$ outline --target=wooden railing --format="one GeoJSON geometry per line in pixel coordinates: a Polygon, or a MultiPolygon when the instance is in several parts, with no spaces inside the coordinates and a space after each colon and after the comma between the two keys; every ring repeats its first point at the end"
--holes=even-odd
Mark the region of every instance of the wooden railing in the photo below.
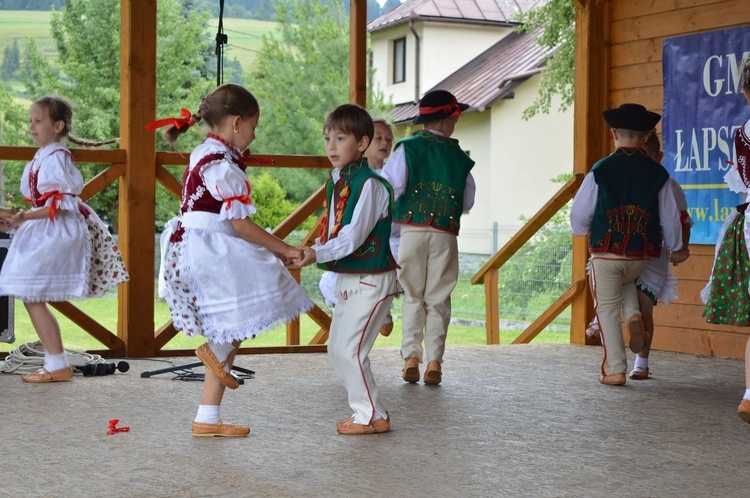
{"type": "MultiPolygon", "coordinates": [[[[80,198],[86,201],[125,174],[126,150],[108,150],[70,149],[77,163],[111,164],[85,184],[80,198]]],[[[325,351],[331,320],[331,316],[315,305],[307,314],[320,328],[308,345],[300,345],[300,320],[295,320],[287,325],[286,346],[242,348],[240,353],[317,352],[325,351]]],[[[69,302],[49,303],[79,327],[103,344],[108,349],[91,352],[109,356],[122,356],[126,350],[124,341],[94,319],[69,302]]],[[[165,166],[185,166],[188,162],[190,154],[171,152],[157,152],[156,157],[156,180],[179,200],[182,189],[181,183],[165,166]]],[[[325,193],[322,187],[315,192],[273,230],[273,234],[283,239],[296,229],[322,206],[325,193]]],[[[284,167],[330,169],[330,164],[325,156],[267,155],[255,155],[263,167],[284,167]]],[[[169,356],[194,355],[193,350],[162,350],[177,333],[170,320],[155,331],[154,356],[169,356]]],[[[30,147],[10,147],[0,146],[0,161],[30,161],[38,149],[30,147]]],[[[317,224],[306,237],[303,243],[310,244],[317,230],[317,224]]],[[[301,274],[300,270],[289,270],[299,282],[301,274]]]]}
{"type": "MultiPolygon", "coordinates": [[[[584,177],[579,173],[570,180],[523,226],[519,232],[494,255],[472,278],[471,284],[485,284],[487,344],[500,344],[499,317],[499,269],[563,206],[574,196],[584,177]]],[[[85,201],[125,174],[126,150],[104,150],[71,149],[77,163],[111,164],[85,184],[81,197],[85,201]]],[[[300,324],[298,319],[287,325],[286,346],[242,348],[241,353],[317,352],[324,351],[330,327],[331,317],[316,305],[307,314],[320,328],[308,345],[300,345],[300,324]]],[[[65,302],[50,304],[97,340],[106,346],[106,350],[95,352],[106,356],[121,356],[126,349],[123,340],[72,304],[65,302]]],[[[530,341],[565,309],[576,296],[585,289],[585,280],[576,282],[562,295],[516,339],[513,343],[525,343],[530,341]]],[[[273,230],[273,234],[283,239],[296,229],[323,205],[324,191],[322,186],[273,230]]],[[[188,155],[174,152],[157,152],[156,157],[156,180],[179,199],[182,188],[180,181],[165,166],[185,166],[188,161],[188,155]]],[[[327,169],[331,166],[324,156],[258,155],[263,167],[285,167],[327,169]]],[[[165,346],[177,333],[170,320],[155,331],[154,356],[174,356],[194,354],[192,350],[163,350],[165,346]]],[[[0,147],[0,160],[29,161],[38,149],[29,147],[0,147]]],[[[310,244],[317,232],[317,222],[307,235],[303,243],[310,244]]],[[[291,270],[292,275],[299,281],[301,277],[301,270],[291,270]]]]}
{"type": "MultiPolygon", "coordinates": [[[[300,322],[297,318],[286,325],[286,346],[245,347],[239,353],[279,353],[324,352],[332,318],[315,304],[307,314],[320,328],[308,345],[300,345],[300,322]]],[[[271,232],[282,240],[287,237],[322,206],[325,195],[324,187],[316,191],[271,232]]],[[[277,155],[253,155],[261,167],[287,167],[321,169],[330,169],[330,164],[325,156],[277,155]]],[[[157,152],[156,179],[179,200],[181,195],[182,185],[164,166],[185,166],[188,162],[187,154],[168,152],[157,152]]],[[[194,353],[186,350],[163,350],[164,346],[178,333],[171,320],[156,330],[155,347],[156,351],[155,356],[170,356],[194,353]]],[[[317,230],[317,222],[302,243],[309,244],[317,230]]],[[[301,270],[289,270],[298,283],[301,278],[301,270]]]]}
{"type": "MultiPolygon", "coordinates": [[[[499,269],[527,242],[567,203],[574,197],[584,178],[584,174],[576,174],[494,255],[490,259],[470,280],[473,285],[485,284],[485,296],[487,344],[500,344],[499,289],[499,269]]],[[[580,280],[573,283],[569,289],[559,298],[516,339],[512,343],[528,343],[535,337],[565,309],[576,296],[585,289],[585,280],[580,280]]]]}

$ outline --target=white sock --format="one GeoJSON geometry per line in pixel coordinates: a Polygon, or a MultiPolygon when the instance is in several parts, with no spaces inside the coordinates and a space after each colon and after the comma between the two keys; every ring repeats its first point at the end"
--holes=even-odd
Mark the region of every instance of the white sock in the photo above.
{"type": "Polygon", "coordinates": [[[648,367],[648,358],[644,358],[640,356],[636,355],[635,360],[634,366],[634,370],[644,371],[649,368],[648,367]]]}
{"type": "MultiPolygon", "coordinates": [[[[232,343],[217,343],[209,340],[208,345],[220,363],[226,361],[226,360],[230,353],[234,351],[235,347],[232,343]]],[[[228,372],[230,371],[229,365],[225,365],[224,370],[228,372]]]]}
{"type": "Polygon", "coordinates": [[[45,356],[44,367],[48,372],[52,372],[70,367],[65,352],[58,354],[51,354],[45,352],[45,356]]]}
{"type": "Polygon", "coordinates": [[[219,413],[220,405],[199,405],[198,411],[195,420],[195,422],[211,424],[216,424],[219,420],[219,413]]]}
{"type": "Polygon", "coordinates": [[[744,399],[750,400],[750,388],[748,389],[746,389],[745,394],[743,398],[744,399]]]}

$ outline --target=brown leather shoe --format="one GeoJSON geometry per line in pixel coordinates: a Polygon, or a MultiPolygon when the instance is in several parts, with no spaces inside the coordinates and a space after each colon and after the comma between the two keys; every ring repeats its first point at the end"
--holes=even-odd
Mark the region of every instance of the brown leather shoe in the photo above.
{"type": "Polygon", "coordinates": [[[599,382],[606,385],[610,385],[615,386],[624,385],[626,382],[626,377],[625,373],[610,373],[599,378],[599,382]]]}
{"type": "Polygon", "coordinates": [[[246,437],[250,432],[250,428],[231,424],[225,424],[220,420],[215,424],[193,422],[192,427],[192,435],[196,437],[246,437]]]}
{"type": "Polygon", "coordinates": [[[405,359],[405,365],[402,371],[402,377],[404,381],[411,383],[417,383],[420,377],[419,364],[419,360],[415,357],[412,356],[405,359]]]}
{"type": "Polygon", "coordinates": [[[386,411],[387,418],[383,418],[375,420],[371,424],[375,431],[375,433],[384,433],[390,431],[390,415],[386,411]]]}
{"type": "Polygon", "coordinates": [[[627,327],[630,336],[629,343],[629,347],[632,352],[636,354],[644,350],[647,334],[644,323],[640,315],[634,315],[628,320],[627,327]]]}
{"type": "Polygon", "coordinates": [[[231,374],[225,371],[226,361],[220,363],[208,345],[208,343],[203,343],[195,352],[198,357],[203,363],[223,385],[231,389],[235,389],[239,387],[238,383],[231,374]]]}
{"type": "Polygon", "coordinates": [[[741,404],[738,406],[737,411],[738,415],[746,422],[750,423],[750,400],[746,399],[742,399],[741,404]]]}
{"type": "Polygon", "coordinates": [[[394,327],[394,324],[391,320],[391,322],[383,324],[380,330],[380,334],[386,337],[388,337],[391,333],[394,327]]]}
{"type": "Polygon", "coordinates": [[[638,370],[634,369],[629,373],[629,377],[634,380],[644,380],[649,378],[649,369],[647,368],[644,370],[638,370]]]}
{"type": "Polygon", "coordinates": [[[435,360],[429,362],[425,371],[424,378],[424,385],[439,385],[442,379],[441,372],[441,365],[439,361],[435,360]]]}
{"type": "Polygon", "coordinates": [[[42,383],[61,382],[70,380],[73,376],[73,371],[71,367],[57,370],[50,372],[43,368],[40,369],[33,373],[22,375],[22,380],[31,383],[42,383]]]}

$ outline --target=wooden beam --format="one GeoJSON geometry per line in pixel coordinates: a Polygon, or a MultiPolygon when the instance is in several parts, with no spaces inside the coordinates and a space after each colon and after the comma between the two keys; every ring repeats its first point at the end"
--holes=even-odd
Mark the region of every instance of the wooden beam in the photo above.
{"type": "Polygon", "coordinates": [[[120,109],[120,145],[127,151],[126,170],[119,189],[119,244],[131,279],[119,287],[119,304],[118,336],[125,341],[127,357],[149,357],[155,354],[154,313],[154,270],[155,248],[154,244],[156,169],[155,135],[146,130],[146,124],[155,119],[156,99],[156,36],[157,0],[121,0],[120,109]]]}
{"type": "Polygon", "coordinates": [[[564,293],[514,340],[512,344],[525,344],[530,342],[568,306],[576,296],[582,293],[586,288],[586,281],[583,279],[577,281],[564,293]]]}
{"type": "Polygon", "coordinates": [[[68,302],[53,302],[49,304],[61,313],[113,352],[122,355],[125,351],[125,344],[120,338],[113,334],[95,320],[73,305],[68,302]]]}
{"type": "Polygon", "coordinates": [[[574,196],[583,180],[584,174],[576,174],[526,223],[472,278],[471,283],[475,285],[483,283],[486,274],[492,269],[498,269],[506,262],[555,214],[574,196]]]}
{"type": "Polygon", "coordinates": [[[156,331],[155,335],[154,346],[156,350],[161,350],[180,332],[175,329],[172,319],[167,322],[163,325],[156,331]]]}
{"type": "MultiPolygon", "coordinates": [[[[125,163],[127,155],[124,149],[83,149],[71,148],[71,152],[76,163],[100,163],[104,164],[125,163]]],[[[5,160],[9,160],[30,161],[39,148],[33,147],[18,147],[0,146],[0,159],[5,160]]]]}
{"type": "Polygon", "coordinates": [[[325,186],[322,186],[307,199],[272,231],[274,235],[282,239],[286,238],[289,234],[318,209],[322,206],[325,195],[325,186]]]}
{"type": "Polygon", "coordinates": [[[486,321],[486,332],[487,334],[486,341],[488,345],[496,345],[500,344],[499,300],[499,292],[498,288],[499,282],[499,270],[495,268],[491,268],[484,277],[485,295],[486,321]]]}
{"type": "Polygon", "coordinates": [[[174,175],[161,165],[156,165],[156,179],[171,193],[178,199],[181,199],[182,193],[182,185],[174,175]]]}
{"type": "MultiPolygon", "coordinates": [[[[601,111],[608,107],[610,96],[610,71],[609,2],[596,2],[588,1],[576,10],[574,134],[574,174],[585,175],[596,161],[605,155],[609,146],[608,131],[601,116],[601,111]]],[[[587,340],[585,334],[586,325],[593,316],[593,305],[588,293],[577,293],[572,302],[570,340],[572,344],[585,344],[587,340]]],[[[586,237],[573,237],[572,262],[572,283],[586,279],[586,265],[589,258],[586,237]]]]}
{"type": "MultiPolygon", "coordinates": [[[[323,353],[327,352],[327,346],[323,345],[297,345],[293,346],[265,346],[240,348],[237,354],[287,354],[310,353],[323,353]]],[[[195,350],[191,349],[181,349],[179,350],[164,350],[158,351],[152,356],[157,357],[172,357],[195,356],[195,350]]]]}
{"type": "Polygon", "coordinates": [[[104,170],[91,179],[84,187],[82,192],[79,197],[83,200],[86,201],[118,179],[124,174],[126,168],[125,164],[119,163],[121,164],[114,164],[104,170]]]}
{"type": "MultiPolygon", "coordinates": [[[[257,160],[258,164],[250,164],[250,168],[254,167],[275,168],[288,168],[331,169],[332,167],[326,156],[298,155],[271,155],[253,154],[251,157],[257,160]]],[[[156,153],[156,160],[158,164],[166,166],[187,165],[189,162],[189,152],[165,152],[161,151],[156,153]]]]}
{"type": "Polygon", "coordinates": [[[350,0],[350,62],[349,66],[350,82],[350,102],[366,107],[367,103],[367,0],[350,0]]]}

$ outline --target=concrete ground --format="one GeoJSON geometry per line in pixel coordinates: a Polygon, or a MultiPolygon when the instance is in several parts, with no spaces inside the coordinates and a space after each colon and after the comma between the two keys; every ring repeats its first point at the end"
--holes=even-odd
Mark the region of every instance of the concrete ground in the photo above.
{"type": "MultiPolygon", "coordinates": [[[[734,413],[744,391],[744,369],[742,361],[659,352],[651,354],[653,379],[611,388],[596,382],[601,348],[565,345],[520,345],[516,346],[453,347],[447,351],[442,386],[404,385],[399,376],[402,362],[396,349],[377,349],[370,356],[384,402],[392,415],[392,432],[383,435],[337,436],[334,423],[349,416],[345,392],[336,379],[324,354],[242,356],[237,364],[256,371],[255,377],[225,396],[222,415],[225,420],[251,425],[250,437],[233,439],[191,437],[190,430],[202,383],[173,381],[170,373],[142,379],[139,373],[166,366],[154,360],[132,360],[130,372],[104,377],[77,377],[63,384],[28,385],[16,375],[0,375],[3,402],[0,411],[0,496],[188,497],[197,496],[297,497],[337,496],[439,497],[462,496],[747,496],[750,488],[750,426],[734,413]],[[108,421],[115,417],[132,430],[108,436],[108,421]]],[[[178,364],[196,360],[179,357],[178,364]]]]}

